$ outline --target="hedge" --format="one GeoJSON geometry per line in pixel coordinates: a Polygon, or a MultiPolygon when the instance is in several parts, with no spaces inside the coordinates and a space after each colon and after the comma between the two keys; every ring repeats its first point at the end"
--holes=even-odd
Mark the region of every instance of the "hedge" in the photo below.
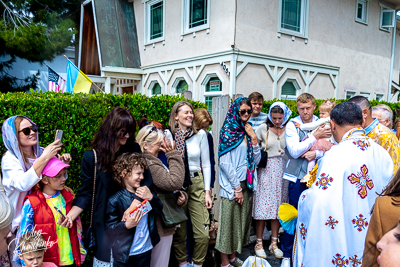
{"type": "MultiPolygon", "coordinates": [[[[136,120],[146,117],[150,120],[156,120],[160,122],[164,125],[168,124],[170,113],[173,106],[177,101],[184,100],[183,97],[163,95],[149,98],[141,94],[134,94],[114,95],[98,93],[96,94],[78,94],[46,92],[47,93],[32,92],[28,93],[12,93],[0,94],[0,120],[1,126],[8,117],[15,115],[24,115],[30,118],[38,125],[39,131],[39,142],[40,146],[45,147],[54,140],[56,128],[64,131],[62,142],[64,144],[62,153],[70,153],[73,160],[69,169],[69,178],[67,184],[76,192],[79,186],[80,164],[84,151],[88,149],[91,141],[105,115],[110,112],[113,107],[120,106],[125,107],[131,111],[136,120]]],[[[189,100],[195,109],[202,107],[206,108],[206,104],[189,100]]],[[[0,140],[0,156],[6,152],[1,135],[0,140]]]]}

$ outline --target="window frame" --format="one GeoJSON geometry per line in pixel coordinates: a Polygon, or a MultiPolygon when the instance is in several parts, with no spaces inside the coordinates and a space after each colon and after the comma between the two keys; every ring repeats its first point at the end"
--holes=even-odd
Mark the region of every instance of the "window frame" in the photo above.
{"type": "Polygon", "coordinates": [[[345,93],[345,99],[349,99],[356,95],[357,95],[357,91],[351,90],[346,90],[345,93]],[[351,97],[347,98],[347,95],[348,93],[353,94],[351,97]]]}
{"type": "Polygon", "coordinates": [[[279,99],[284,100],[297,100],[297,97],[301,94],[302,90],[302,89],[297,79],[295,78],[289,77],[287,78],[286,78],[280,87],[279,95],[279,99]],[[287,82],[291,82],[295,88],[296,90],[296,94],[295,96],[289,95],[284,95],[287,97],[283,99],[282,90],[283,85],[287,82]]]}
{"type": "Polygon", "coordinates": [[[176,77],[175,81],[174,82],[171,87],[171,92],[169,92],[173,95],[177,95],[181,93],[177,93],[177,87],[182,80],[183,80],[187,83],[188,87],[188,90],[186,91],[190,91],[190,86],[186,79],[183,77],[176,77]]]}
{"type": "Polygon", "coordinates": [[[359,95],[365,97],[366,97],[369,101],[371,97],[371,93],[365,92],[360,92],[359,95]]]}
{"type": "Polygon", "coordinates": [[[165,0],[147,0],[144,4],[144,45],[147,45],[165,41],[165,0]],[[162,32],[162,36],[157,38],[151,39],[150,40],[151,20],[151,6],[152,6],[159,3],[162,2],[163,4],[163,9],[162,28],[163,28],[162,32]]]}
{"type": "Polygon", "coordinates": [[[152,80],[149,85],[148,90],[147,88],[148,94],[149,97],[161,95],[163,94],[163,86],[162,88],[161,83],[157,80],[152,80]],[[161,88],[161,93],[159,94],[153,94],[153,92],[152,92],[154,88],[154,86],[157,84],[159,84],[161,88]]]}
{"type": "Polygon", "coordinates": [[[382,27],[383,12],[384,13],[386,12],[384,11],[393,12],[394,12],[393,20],[395,24],[396,22],[396,12],[392,9],[384,5],[380,4],[379,4],[381,9],[380,13],[379,24],[379,29],[386,32],[390,32],[391,27],[382,27]]]}
{"type": "Polygon", "coordinates": [[[375,100],[380,101],[384,101],[385,94],[381,93],[375,93],[375,100]],[[377,97],[380,96],[382,97],[377,97]]]}
{"type": "Polygon", "coordinates": [[[355,17],[355,21],[363,24],[368,25],[369,7],[369,0],[357,0],[356,2],[355,17]],[[363,8],[364,20],[358,18],[358,5],[361,4],[363,5],[363,8]]]}
{"type": "Polygon", "coordinates": [[[278,33],[286,34],[289,35],[303,38],[308,39],[308,35],[309,15],[309,0],[301,0],[301,4],[302,8],[301,11],[300,28],[300,32],[295,31],[287,29],[282,27],[282,15],[283,1],[285,0],[279,0],[279,4],[278,25],[278,33]]]}
{"type": "Polygon", "coordinates": [[[189,28],[190,13],[190,1],[192,0],[182,0],[182,10],[181,19],[182,17],[181,26],[181,36],[203,30],[205,30],[209,31],[210,27],[210,8],[211,0],[206,0],[207,2],[207,23],[202,25],[197,26],[192,28],[189,28]]]}
{"type": "Polygon", "coordinates": [[[202,83],[201,81],[201,86],[202,94],[201,101],[204,103],[206,103],[206,97],[209,96],[215,97],[218,96],[222,96],[223,94],[223,88],[221,85],[221,89],[220,91],[216,91],[206,92],[206,87],[208,82],[213,78],[218,78],[220,81],[222,86],[224,82],[218,74],[213,72],[214,73],[207,73],[203,79],[202,83]]]}

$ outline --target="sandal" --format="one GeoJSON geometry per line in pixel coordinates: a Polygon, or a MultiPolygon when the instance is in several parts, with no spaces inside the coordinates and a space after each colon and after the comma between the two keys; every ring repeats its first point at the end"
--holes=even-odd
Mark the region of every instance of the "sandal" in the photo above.
{"type": "Polygon", "coordinates": [[[275,257],[280,259],[281,258],[283,257],[283,252],[278,248],[277,244],[278,238],[276,237],[272,237],[271,239],[271,243],[269,247],[269,251],[274,254],[275,257]]]}
{"type": "Polygon", "coordinates": [[[258,239],[257,237],[257,241],[254,249],[255,251],[256,256],[262,258],[267,258],[267,256],[263,247],[262,239],[258,239]]]}

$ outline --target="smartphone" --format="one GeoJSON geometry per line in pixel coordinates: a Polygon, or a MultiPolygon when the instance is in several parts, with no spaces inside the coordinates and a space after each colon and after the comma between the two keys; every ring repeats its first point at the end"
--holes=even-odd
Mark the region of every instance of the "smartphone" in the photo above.
{"type": "Polygon", "coordinates": [[[55,139],[55,140],[59,139],[61,143],[61,141],[63,135],[63,131],[61,130],[56,130],[55,139]]]}
{"type": "Polygon", "coordinates": [[[63,219],[65,219],[65,215],[56,207],[54,205],[55,210],[61,215],[63,219]]]}
{"type": "Polygon", "coordinates": [[[175,197],[177,201],[178,199],[181,195],[179,190],[177,190],[173,192],[173,193],[175,197]]]}

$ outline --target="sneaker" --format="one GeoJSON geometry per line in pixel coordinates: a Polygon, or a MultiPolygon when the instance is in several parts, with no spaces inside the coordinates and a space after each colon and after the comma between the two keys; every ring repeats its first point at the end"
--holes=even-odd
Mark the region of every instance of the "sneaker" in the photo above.
{"type": "Polygon", "coordinates": [[[230,265],[234,267],[239,267],[243,265],[243,261],[242,261],[237,257],[234,258],[236,259],[232,262],[230,262],[230,265]]]}
{"type": "Polygon", "coordinates": [[[281,267],[290,267],[290,258],[283,258],[281,265],[281,267]]]}

